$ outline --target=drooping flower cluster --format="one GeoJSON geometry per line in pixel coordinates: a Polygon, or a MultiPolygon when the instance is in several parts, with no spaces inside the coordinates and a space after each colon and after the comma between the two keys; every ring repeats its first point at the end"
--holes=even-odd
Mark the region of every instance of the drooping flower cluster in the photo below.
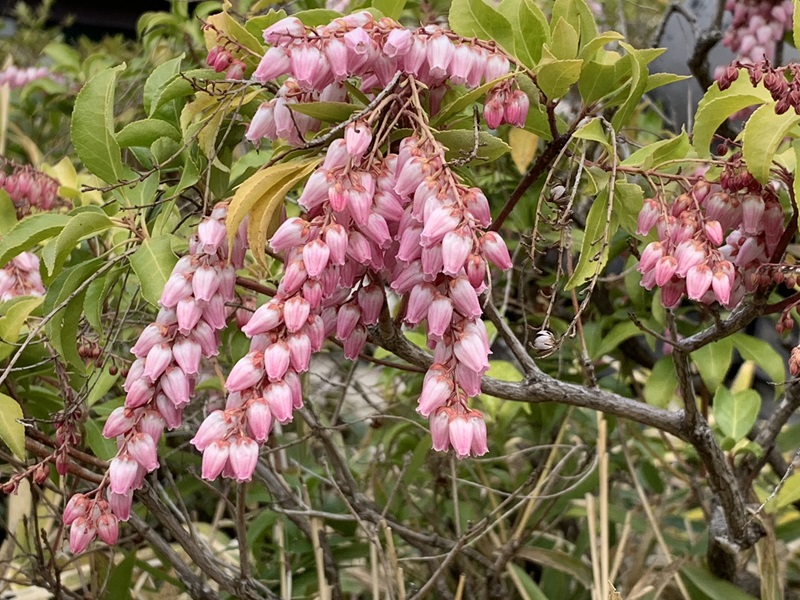
{"type": "Polygon", "coordinates": [[[52,72],[47,67],[37,67],[21,68],[11,65],[0,72],[0,86],[7,85],[12,89],[16,89],[24,87],[34,81],[39,79],[48,78],[58,82],[62,81],[61,76],[52,72]]]}
{"type": "MultiPolygon", "coordinates": [[[[412,30],[387,17],[377,20],[368,12],[360,12],[334,20],[331,24],[313,28],[307,27],[296,17],[287,17],[265,30],[264,39],[271,47],[265,54],[253,76],[258,81],[264,83],[287,74],[291,75],[273,100],[264,104],[255,116],[247,137],[254,142],[264,137],[285,139],[297,146],[308,128],[291,124],[292,115],[288,107],[300,93],[318,94],[320,100],[340,95],[341,82],[351,77],[359,77],[361,90],[367,94],[385,88],[398,72],[415,77],[429,89],[430,112],[435,114],[449,84],[475,88],[483,82],[491,82],[508,74],[510,64],[506,55],[494,49],[489,50],[477,42],[463,39],[434,25],[412,30]]],[[[503,122],[519,125],[525,122],[529,104],[527,96],[507,82],[490,91],[485,114],[488,123],[498,125],[503,122]]]]}
{"type": "Polygon", "coordinates": [[[144,475],[158,467],[157,444],[165,429],[172,430],[181,424],[183,411],[192,396],[202,357],[215,356],[219,350],[219,330],[226,326],[226,303],[234,300],[235,270],[242,265],[246,249],[244,228],[239,231],[229,257],[225,224],[227,205],[216,206],[210,216],[198,225],[198,232],[190,241],[189,254],[178,261],[165,287],[160,301],[161,309],[155,322],[146,328],[130,351],[138,358],[129,369],[124,388],[126,392],[125,404],[110,414],[103,430],[104,437],[117,440],[118,451],[102,484],[90,494],[78,494],[69,501],[64,514],[64,523],[71,526],[70,545],[73,552],[82,552],[97,535],[112,544],[118,534],[118,521],[128,520],[134,490],[142,486],[144,475]]]}
{"type": "Polygon", "coordinates": [[[39,270],[39,258],[31,252],[23,252],[13,259],[0,270],[0,302],[21,296],[44,296],[45,290],[39,270]]]}
{"type": "Polygon", "coordinates": [[[214,69],[218,73],[225,71],[227,79],[236,80],[241,80],[244,75],[246,67],[245,63],[237,58],[224,46],[214,46],[208,53],[206,60],[207,65],[214,69]]]}
{"type": "Polygon", "coordinates": [[[782,43],[785,33],[792,29],[793,0],[726,0],[725,10],[733,15],[729,28],[723,35],[722,44],[738,54],[737,59],[757,63],[774,60],[776,44],[782,43]]]}
{"type": "Polygon", "coordinates": [[[319,350],[325,338],[334,335],[343,345],[346,358],[357,359],[368,337],[368,328],[377,324],[385,301],[384,283],[406,299],[405,321],[413,327],[427,319],[429,341],[437,363],[429,370],[418,411],[430,417],[435,449],[444,451],[452,444],[459,457],[486,452],[486,429],[481,415],[467,406],[468,398],[480,392],[480,375],[488,369],[489,344],[477,295],[486,288],[487,259],[505,270],[512,265],[505,244],[496,233],[484,231],[491,221],[488,202],[480,190],[460,184],[444,161],[444,149],[432,138],[410,137],[401,141],[398,153],[381,155],[368,122],[359,119],[346,127],[344,138],[332,142],[321,166],[311,175],[298,201],[306,213],[283,222],[269,243],[275,252],[284,252],[285,272],[274,298],[256,311],[243,330],[252,339],[249,353],[235,365],[226,382],[228,395],[225,409],[211,412],[191,442],[203,453],[203,477],[213,479],[220,475],[244,481],[251,478],[259,451],[275,422],[288,422],[303,402],[299,375],[308,370],[311,355],[319,350]]]}
{"type": "Polygon", "coordinates": [[[772,187],[762,186],[748,173],[725,170],[718,185],[702,179],[691,189],[670,202],[660,197],[646,200],[639,216],[637,234],[646,235],[655,227],[658,233],[658,241],[652,242],[642,252],[638,268],[643,275],[641,283],[647,290],[661,288],[663,306],[670,308],[676,306],[683,296],[707,304],[717,302],[728,308],[736,306],[745,294],[769,283],[771,276],[761,268],[770,261],[784,231],[783,210],[772,187]]]}
{"type": "Polygon", "coordinates": [[[58,181],[29,166],[21,166],[9,161],[4,161],[6,167],[11,169],[10,174],[0,170],[0,188],[7,192],[17,211],[17,217],[21,218],[31,213],[32,209],[43,211],[52,210],[57,202],[59,185],[58,181]]]}

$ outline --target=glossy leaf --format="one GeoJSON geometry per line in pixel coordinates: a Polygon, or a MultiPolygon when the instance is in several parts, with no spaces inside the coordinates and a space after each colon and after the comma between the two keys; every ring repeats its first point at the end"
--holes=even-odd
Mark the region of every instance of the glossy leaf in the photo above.
{"type": "Polygon", "coordinates": [[[283,181],[311,165],[319,164],[321,158],[300,162],[296,161],[276,164],[257,172],[239,186],[230,202],[226,224],[229,242],[232,242],[241,223],[257,202],[269,194],[272,188],[277,186],[283,181]]]}
{"type": "Polygon", "coordinates": [[[81,90],[76,97],[72,117],[70,132],[75,151],[83,163],[91,172],[107,182],[114,183],[122,178],[123,170],[120,148],[114,136],[113,110],[114,104],[114,90],[117,74],[125,68],[125,64],[103,71],[94,76],[81,90]]]}
{"type": "Polygon", "coordinates": [[[747,165],[748,170],[761,184],[766,184],[770,178],[770,171],[775,153],[779,145],[786,137],[790,130],[800,122],[800,117],[792,109],[781,115],[775,114],[773,103],[767,103],[758,108],[750,117],[746,124],[742,135],[743,145],[743,157],[747,165]]]}
{"type": "Polygon", "coordinates": [[[100,259],[94,259],[63,270],[50,285],[44,300],[43,312],[48,315],[56,311],[45,326],[45,331],[51,344],[61,356],[80,373],[85,372],[85,364],[77,351],[78,329],[82,314],[83,305],[87,287],[86,282],[92,279],[102,264],[100,259]]]}
{"type": "Polygon", "coordinates": [[[162,137],[167,137],[179,142],[182,138],[181,133],[172,125],[160,119],[144,119],[139,121],[134,121],[126,126],[116,134],[116,138],[117,142],[121,148],[133,146],[149,147],[154,141],[162,137]]]}
{"type": "Polygon", "coordinates": [[[616,231],[619,223],[616,211],[610,209],[609,190],[605,189],[595,200],[590,209],[587,218],[578,262],[572,275],[565,286],[565,290],[568,291],[582,285],[599,274],[608,262],[610,240],[616,231]]]}
{"type": "Polygon", "coordinates": [[[42,259],[48,273],[52,275],[61,267],[71,252],[80,241],[91,237],[110,228],[113,224],[109,217],[100,209],[96,207],[87,207],[79,211],[75,211],[68,222],[55,239],[48,243],[42,252],[42,259]]]}
{"type": "Polygon", "coordinates": [[[723,122],[732,114],[750,106],[771,102],[771,95],[763,86],[753,87],[750,82],[746,71],[741,69],[738,78],[726,91],[720,91],[717,85],[713,85],[700,101],[695,117],[693,131],[693,146],[701,158],[709,157],[712,138],[723,122]]]}
{"type": "Polygon", "coordinates": [[[534,68],[541,58],[543,45],[549,42],[551,38],[549,25],[543,13],[533,0],[504,0],[498,7],[499,12],[503,14],[510,23],[517,24],[513,29],[515,54],[517,58],[530,68],[534,68]]]}
{"type": "Polygon", "coordinates": [[[377,9],[387,17],[397,20],[402,13],[406,3],[406,0],[373,0],[372,4],[373,8],[377,9]]]}
{"type": "Polygon", "coordinates": [[[722,338],[695,351],[690,354],[691,358],[707,388],[712,391],[716,390],[722,383],[731,365],[732,360],[733,346],[732,341],[728,338],[722,338]]]}
{"type": "Polygon", "coordinates": [[[186,54],[182,54],[179,56],[164,62],[156,67],[145,82],[143,92],[143,103],[145,111],[149,117],[153,117],[157,108],[154,103],[163,86],[174,78],[180,71],[182,60],[186,54]]]}
{"type": "Polygon", "coordinates": [[[301,163],[286,163],[294,165],[294,169],[280,180],[272,180],[272,185],[263,192],[251,209],[248,227],[248,237],[249,245],[256,259],[265,265],[265,250],[267,241],[278,227],[280,223],[281,210],[286,194],[313,171],[319,162],[319,158],[301,163]]]}
{"type": "Polygon", "coordinates": [[[493,40],[510,53],[514,54],[514,42],[511,23],[500,13],[482,0],[454,0],[451,4],[449,15],[449,24],[453,31],[465,37],[476,37],[483,40],[493,40]]]}
{"type": "Polygon", "coordinates": [[[733,394],[725,386],[719,386],[714,397],[713,412],[716,423],[724,435],[730,437],[736,442],[744,438],[756,422],[761,405],[761,398],[755,390],[746,390],[733,394]]]}
{"type": "Polygon", "coordinates": [[[130,263],[140,282],[142,297],[153,306],[157,306],[159,298],[177,260],[171,249],[171,236],[164,235],[159,237],[146,239],[139,248],[130,258],[130,263]]]}
{"type": "Polygon", "coordinates": [[[630,90],[627,97],[621,106],[615,113],[612,119],[612,124],[615,130],[619,131],[622,126],[625,125],[636,109],[644,93],[647,86],[648,72],[647,64],[649,59],[643,55],[643,51],[637,50],[622,41],[620,44],[626,51],[631,60],[631,77],[630,90]]]}
{"type": "Polygon", "coordinates": [[[0,393],[0,438],[6,444],[16,457],[21,460],[25,460],[25,429],[23,424],[18,420],[24,417],[22,410],[18,402],[5,394],[0,393]]]}
{"type": "Polygon", "coordinates": [[[37,297],[23,296],[6,301],[0,305],[3,315],[0,319],[0,338],[6,342],[10,343],[14,343],[18,341],[22,329],[25,324],[27,319],[43,302],[43,297],[37,297]]]}
{"type": "Polygon", "coordinates": [[[40,242],[57,234],[63,229],[70,220],[69,216],[63,214],[47,213],[40,213],[28,217],[17,223],[0,241],[0,265],[4,265],[20,253],[31,249],[40,242]]]}
{"type": "Polygon", "coordinates": [[[550,99],[555,99],[563,97],[569,90],[571,86],[579,80],[584,61],[580,59],[573,59],[569,60],[557,60],[540,65],[537,75],[537,81],[544,94],[550,99]]]}
{"type": "Polygon", "coordinates": [[[736,333],[729,338],[743,359],[752,361],[766,373],[770,383],[779,386],[787,380],[786,363],[780,353],[767,341],[742,333],[736,333]]]}
{"type": "MultiPolygon", "coordinates": [[[[448,149],[445,155],[447,160],[457,160],[469,156],[475,147],[475,135],[473,130],[450,130],[435,132],[434,137],[448,149]]],[[[478,138],[478,147],[476,156],[466,164],[473,165],[491,162],[510,151],[509,145],[501,139],[487,132],[480,131],[478,138]]]]}

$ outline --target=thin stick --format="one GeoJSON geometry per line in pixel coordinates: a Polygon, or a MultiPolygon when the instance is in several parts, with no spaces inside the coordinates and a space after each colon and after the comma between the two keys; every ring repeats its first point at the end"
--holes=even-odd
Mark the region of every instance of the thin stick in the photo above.
{"type": "Polygon", "coordinates": [[[459,578],[459,581],[454,600],[461,600],[463,595],[464,590],[466,581],[466,576],[462,573],[459,578]]]}
{"type": "Polygon", "coordinates": [[[592,596],[593,600],[607,600],[600,596],[601,588],[602,590],[599,560],[598,561],[596,514],[594,496],[587,493],[585,497],[589,536],[590,556],[591,556],[593,579],[593,587],[592,596]]]}
{"type": "Polygon", "coordinates": [[[601,568],[601,597],[607,600],[609,593],[609,523],[608,506],[609,502],[607,436],[607,422],[601,412],[597,414],[599,435],[598,444],[599,466],[600,495],[599,499],[600,525],[600,538],[601,544],[600,548],[601,568]]]}

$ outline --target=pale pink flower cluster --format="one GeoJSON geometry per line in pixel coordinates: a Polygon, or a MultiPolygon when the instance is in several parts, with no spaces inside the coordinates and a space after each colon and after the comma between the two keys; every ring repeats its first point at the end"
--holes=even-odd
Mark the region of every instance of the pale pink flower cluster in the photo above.
{"type": "Polygon", "coordinates": [[[28,166],[18,166],[11,163],[13,170],[8,174],[0,170],[0,188],[7,192],[16,209],[18,219],[30,213],[32,208],[46,212],[54,208],[57,199],[59,187],[58,181],[28,166]]]}
{"type": "Polygon", "coordinates": [[[721,42],[738,55],[738,59],[758,63],[762,62],[765,58],[770,61],[774,61],[776,44],[781,43],[786,32],[792,30],[793,0],[727,0],[725,9],[733,15],[732,21],[721,42]]]}
{"type": "MultiPolygon", "coordinates": [[[[428,87],[431,113],[435,113],[449,84],[475,88],[483,82],[491,82],[507,74],[510,67],[508,57],[496,50],[488,50],[476,42],[461,39],[435,25],[412,30],[387,17],[376,21],[369,12],[360,12],[334,20],[331,24],[313,28],[307,27],[296,17],[288,17],[264,30],[264,39],[272,46],[265,54],[253,76],[255,80],[264,83],[286,74],[290,75],[274,99],[262,105],[254,117],[246,136],[253,143],[262,138],[285,139],[296,146],[300,143],[305,132],[314,127],[314,121],[293,125],[290,120],[304,117],[298,112],[290,113],[288,106],[302,94],[315,94],[312,99],[341,101],[342,90],[341,83],[351,77],[359,77],[361,90],[368,94],[387,86],[398,72],[414,77],[428,87]]],[[[501,87],[489,91],[492,106],[486,114],[486,122],[524,124],[530,101],[523,92],[505,81],[501,87]]]]}
{"type": "Polygon", "coordinates": [[[129,519],[133,491],[141,487],[145,475],[158,467],[157,445],[165,429],[172,430],[181,424],[183,411],[192,397],[202,358],[218,354],[219,332],[226,324],[226,303],[234,300],[235,270],[242,266],[246,249],[245,228],[240,228],[229,257],[226,227],[227,206],[221,203],[199,224],[197,234],[191,238],[189,254],[178,260],[160,298],[161,309],[154,323],[146,327],[131,351],[137,358],[129,369],[124,387],[126,394],[125,403],[110,414],[103,430],[104,437],[117,440],[118,453],[110,463],[106,480],[93,494],[75,495],[64,512],[64,523],[71,524],[70,545],[73,552],[82,552],[97,535],[109,543],[116,539],[118,522],[129,519]],[[102,499],[101,492],[107,489],[107,499],[102,499]]]}
{"type": "Polygon", "coordinates": [[[48,78],[58,82],[62,81],[60,76],[51,72],[47,67],[37,67],[21,68],[11,65],[0,72],[0,86],[7,85],[13,89],[21,88],[39,79],[48,78]]]}
{"type": "Polygon", "coordinates": [[[654,226],[658,233],[658,240],[649,244],[642,253],[638,269],[643,275],[641,285],[649,290],[657,286],[661,289],[663,305],[668,308],[676,306],[684,294],[690,299],[710,304],[716,301],[728,308],[736,306],[747,292],[753,292],[760,284],[759,269],[769,261],[780,240],[784,230],[783,210],[774,193],[768,188],[759,193],[745,189],[736,192],[724,191],[720,186],[701,181],[690,191],[679,196],[671,203],[658,199],[647,199],[639,216],[637,234],[647,235],[654,226]]]}
{"type": "Polygon", "coordinates": [[[344,138],[330,144],[324,161],[309,179],[298,201],[306,213],[283,222],[269,243],[273,251],[284,253],[285,272],[274,298],[256,311],[243,330],[251,339],[250,352],[235,365],[226,382],[228,395],[225,409],[210,413],[191,442],[203,453],[203,478],[214,479],[220,475],[244,482],[252,477],[260,448],[276,422],[289,422],[303,401],[299,375],[308,370],[311,356],[330,335],[342,342],[346,358],[357,359],[368,337],[368,328],[377,324],[385,302],[384,281],[407,301],[406,322],[414,326],[427,319],[429,340],[437,361],[430,371],[420,401],[420,413],[431,418],[435,449],[446,450],[451,444],[459,457],[486,452],[486,428],[481,414],[468,408],[467,399],[480,393],[480,376],[488,369],[489,344],[477,295],[486,288],[487,260],[506,270],[512,263],[500,235],[485,231],[491,221],[488,202],[480,190],[460,185],[443,160],[443,149],[437,142],[413,137],[402,140],[398,154],[382,155],[372,147],[373,133],[365,120],[348,124],[344,138]]]}
{"type": "Polygon", "coordinates": [[[13,259],[0,270],[0,300],[4,301],[21,296],[44,296],[45,290],[39,270],[39,258],[31,252],[23,252],[13,259]]]}

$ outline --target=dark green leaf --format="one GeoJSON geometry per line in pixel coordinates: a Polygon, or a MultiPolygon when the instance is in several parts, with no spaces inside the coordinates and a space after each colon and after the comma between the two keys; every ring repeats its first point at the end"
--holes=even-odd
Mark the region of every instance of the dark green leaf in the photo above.
{"type": "MultiPolygon", "coordinates": [[[[456,160],[468,156],[473,150],[475,146],[475,135],[473,130],[449,130],[434,133],[434,137],[448,149],[446,156],[447,160],[456,160]]],[[[511,150],[508,144],[499,138],[481,130],[479,134],[477,156],[466,164],[475,165],[493,161],[511,150]]]]}
{"type": "Polygon", "coordinates": [[[610,209],[609,191],[606,187],[595,200],[588,214],[579,259],[572,276],[564,288],[568,291],[582,285],[600,273],[608,260],[610,239],[615,234],[618,227],[618,220],[617,211],[610,209]]]}
{"type": "Polygon", "coordinates": [[[179,142],[182,140],[181,134],[174,126],[160,119],[143,119],[145,120],[135,121],[126,126],[116,134],[117,142],[121,148],[133,146],[148,147],[156,140],[162,137],[167,137],[179,142]]]}
{"type": "Polygon", "coordinates": [[[47,244],[42,252],[42,258],[48,273],[52,276],[63,264],[71,252],[81,240],[92,237],[98,233],[107,230],[112,226],[112,222],[106,214],[98,207],[91,206],[73,211],[69,221],[61,231],[57,237],[47,244]]]}
{"type": "Polygon", "coordinates": [[[482,0],[454,0],[451,4],[449,15],[449,23],[454,32],[465,37],[476,37],[486,41],[493,40],[509,53],[514,54],[514,44],[513,29],[510,23],[502,14],[482,0]]]}
{"type": "Polygon", "coordinates": [[[337,123],[345,121],[355,112],[363,108],[363,106],[342,102],[313,102],[311,103],[295,103],[287,105],[291,110],[307,115],[325,122],[333,123],[337,123]]]}
{"type": "Polygon", "coordinates": [[[0,241],[0,265],[5,265],[14,257],[21,253],[30,249],[43,240],[53,236],[60,232],[70,220],[69,215],[50,213],[40,213],[28,217],[19,222],[0,241]]]}
{"type": "Polygon", "coordinates": [[[144,108],[146,113],[149,117],[153,117],[155,112],[154,102],[161,89],[167,82],[171,80],[180,72],[181,62],[185,55],[184,53],[179,56],[164,62],[155,68],[144,84],[143,99],[144,108]]]}
{"type": "Polygon", "coordinates": [[[120,149],[114,137],[113,109],[114,105],[114,89],[118,72],[125,69],[125,64],[103,71],[94,76],[80,91],[75,100],[71,124],[71,137],[76,153],[87,168],[94,174],[109,183],[115,183],[122,177],[123,171],[120,149]]]}

